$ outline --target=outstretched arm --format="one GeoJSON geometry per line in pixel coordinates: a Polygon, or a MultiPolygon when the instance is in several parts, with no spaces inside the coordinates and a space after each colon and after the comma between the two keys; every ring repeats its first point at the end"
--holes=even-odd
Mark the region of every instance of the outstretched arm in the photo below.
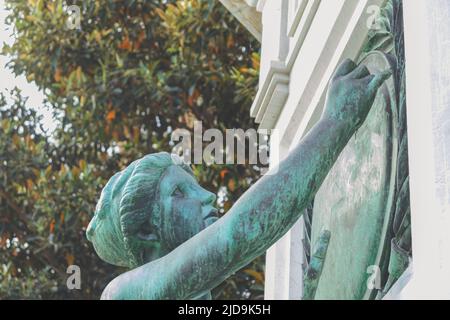
{"type": "Polygon", "coordinates": [[[348,59],[337,70],[330,84],[324,114],[318,123],[278,167],[276,174],[265,175],[243,195],[223,218],[177,248],[165,257],[119,276],[105,290],[102,298],[167,299],[183,299],[196,298],[219,284],[225,279],[263,253],[286,233],[300,217],[307,205],[312,199],[348,141],[365,120],[374,101],[378,89],[390,75],[390,71],[377,75],[371,75],[365,66],[357,66],[348,59]]]}

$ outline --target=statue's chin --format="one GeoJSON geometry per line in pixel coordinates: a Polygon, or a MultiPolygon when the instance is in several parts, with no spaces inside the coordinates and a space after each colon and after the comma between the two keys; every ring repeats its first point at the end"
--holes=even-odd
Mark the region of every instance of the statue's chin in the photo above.
{"type": "Polygon", "coordinates": [[[129,262],[128,260],[123,259],[119,259],[115,257],[112,257],[106,254],[103,251],[99,250],[94,244],[94,248],[97,254],[100,258],[102,260],[112,265],[122,267],[128,267],[126,268],[132,267],[129,262]]]}

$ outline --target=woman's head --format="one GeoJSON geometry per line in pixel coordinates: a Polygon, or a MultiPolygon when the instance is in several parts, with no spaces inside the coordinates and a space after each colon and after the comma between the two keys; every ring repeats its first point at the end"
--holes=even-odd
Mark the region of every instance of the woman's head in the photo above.
{"type": "Polygon", "coordinates": [[[108,182],[102,191],[94,216],[89,225],[87,232],[87,237],[94,245],[96,251],[103,260],[115,265],[131,267],[135,267],[163,256],[217,220],[217,212],[214,208],[215,195],[207,191],[199,186],[190,168],[177,157],[166,153],[150,154],[132,163],[124,170],[113,176],[108,182]]]}

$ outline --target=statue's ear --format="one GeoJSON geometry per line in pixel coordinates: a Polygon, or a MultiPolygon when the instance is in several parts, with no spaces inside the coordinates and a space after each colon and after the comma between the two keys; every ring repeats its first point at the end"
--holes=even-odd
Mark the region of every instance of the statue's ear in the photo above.
{"type": "Polygon", "coordinates": [[[142,246],[146,241],[160,241],[158,236],[154,226],[153,227],[150,221],[150,217],[143,212],[139,213],[133,212],[127,213],[121,216],[121,225],[124,236],[139,242],[142,246]]]}
{"type": "Polygon", "coordinates": [[[159,237],[155,232],[155,228],[151,226],[148,221],[141,225],[137,232],[132,239],[131,242],[134,243],[135,252],[139,252],[141,263],[146,263],[157,259],[161,257],[161,243],[159,237]]]}
{"type": "Polygon", "coordinates": [[[137,232],[136,236],[139,240],[144,241],[159,241],[159,237],[154,232],[153,228],[151,227],[149,223],[143,223],[145,224],[141,225],[137,232]]]}
{"type": "Polygon", "coordinates": [[[138,265],[148,262],[154,259],[155,256],[159,256],[160,240],[155,229],[150,222],[150,218],[146,212],[148,212],[144,210],[138,213],[136,212],[130,212],[126,213],[121,216],[121,227],[127,247],[131,254],[135,259],[138,265]]]}

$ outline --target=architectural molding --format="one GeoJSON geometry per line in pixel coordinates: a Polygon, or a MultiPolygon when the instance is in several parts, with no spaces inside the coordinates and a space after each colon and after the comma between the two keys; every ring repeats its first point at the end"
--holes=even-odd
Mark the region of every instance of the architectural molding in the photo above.
{"type": "MultiPolygon", "coordinates": [[[[296,30],[300,30],[294,36],[294,41],[292,41],[292,50],[290,47],[289,39],[287,38],[279,44],[285,48],[280,48],[280,51],[289,52],[284,60],[269,61],[270,67],[266,74],[261,77],[260,82],[260,86],[250,112],[251,116],[255,117],[255,121],[260,124],[260,129],[270,129],[274,128],[275,124],[286,101],[288,95],[284,95],[285,90],[285,86],[289,84],[290,73],[296,57],[302,45],[321,0],[304,0],[304,8],[297,8],[296,19],[296,30]],[[273,103],[268,103],[267,95],[273,93],[275,87],[282,91],[280,92],[275,91],[276,95],[281,97],[273,100],[273,103]],[[267,115],[263,114],[267,111],[267,115]]],[[[287,17],[289,13],[279,13],[287,17]]],[[[287,30],[283,29],[284,33],[287,30]]],[[[269,30],[273,30],[271,27],[269,30]]]]}
{"type": "Polygon", "coordinates": [[[288,30],[288,34],[289,38],[294,36],[300,21],[306,8],[308,4],[309,0],[289,0],[289,11],[288,30]]]}
{"type": "Polygon", "coordinates": [[[239,20],[257,40],[261,42],[262,38],[262,30],[261,13],[257,11],[256,7],[258,0],[219,0],[230,12],[234,16],[239,20]]]}
{"type": "MultiPolygon", "coordinates": [[[[325,2],[318,0],[306,0],[301,3],[303,7],[297,7],[298,23],[294,36],[279,44],[285,47],[278,50],[289,52],[283,59],[264,61],[258,91],[251,109],[251,115],[262,129],[273,129],[277,120],[283,118],[285,131],[280,132],[283,143],[291,145],[294,138],[302,134],[297,132],[299,121],[303,133],[313,125],[310,121],[315,121],[316,110],[324,100],[324,96],[328,82],[337,65],[346,57],[356,58],[362,48],[368,32],[367,22],[368,18],[367,9],[374,5],[382,7],[386,0],[338,0],[331,2],[325,2]],[[280,97],[286,99],[290,98],[283,95],[286,78],[290,87],[290,92],[297,92],[291,99],[297,100],[299,105],[288,103],[286,109],[281,98],[273,99],[273,104],[268,104],[267,94],[275,92],[280,97]],[[294,78],[296,90],[292,87],[293,76],[294,78]],[[282,90],[279,94],[274,88],[282,90]],[[267,110],[268,116],[263,115],[267,110]],[[295,69],[302,69],[302,71],[292,70],[295,69]],[[302,77],[296,77],[298,73],[302,77]],[[304,93],[299,96],[299,92],[304,93]]],[[[267,32],[274,34],[275,26],[269,28],[267,32]]]]}
{"type": "Polygon", "coordinates": [[[333,4],[322,1],[302,46],[297,53],[293,53],[291,72],[291,97],[294,101],[284,108],[279,120],[283,124],[284,132],[280,132],[281,141],[289,145],[295,145],[308,131],[317,119],[314,114],[321,113],[329,81],[337,66],[346,58],[356,59],[359,55],[367,38],[369,29],[367,25],[368,16],[367,9],[374,5],[382,7],[386,0],[347,0],[345,1],[333,1],[333,4]]]}

